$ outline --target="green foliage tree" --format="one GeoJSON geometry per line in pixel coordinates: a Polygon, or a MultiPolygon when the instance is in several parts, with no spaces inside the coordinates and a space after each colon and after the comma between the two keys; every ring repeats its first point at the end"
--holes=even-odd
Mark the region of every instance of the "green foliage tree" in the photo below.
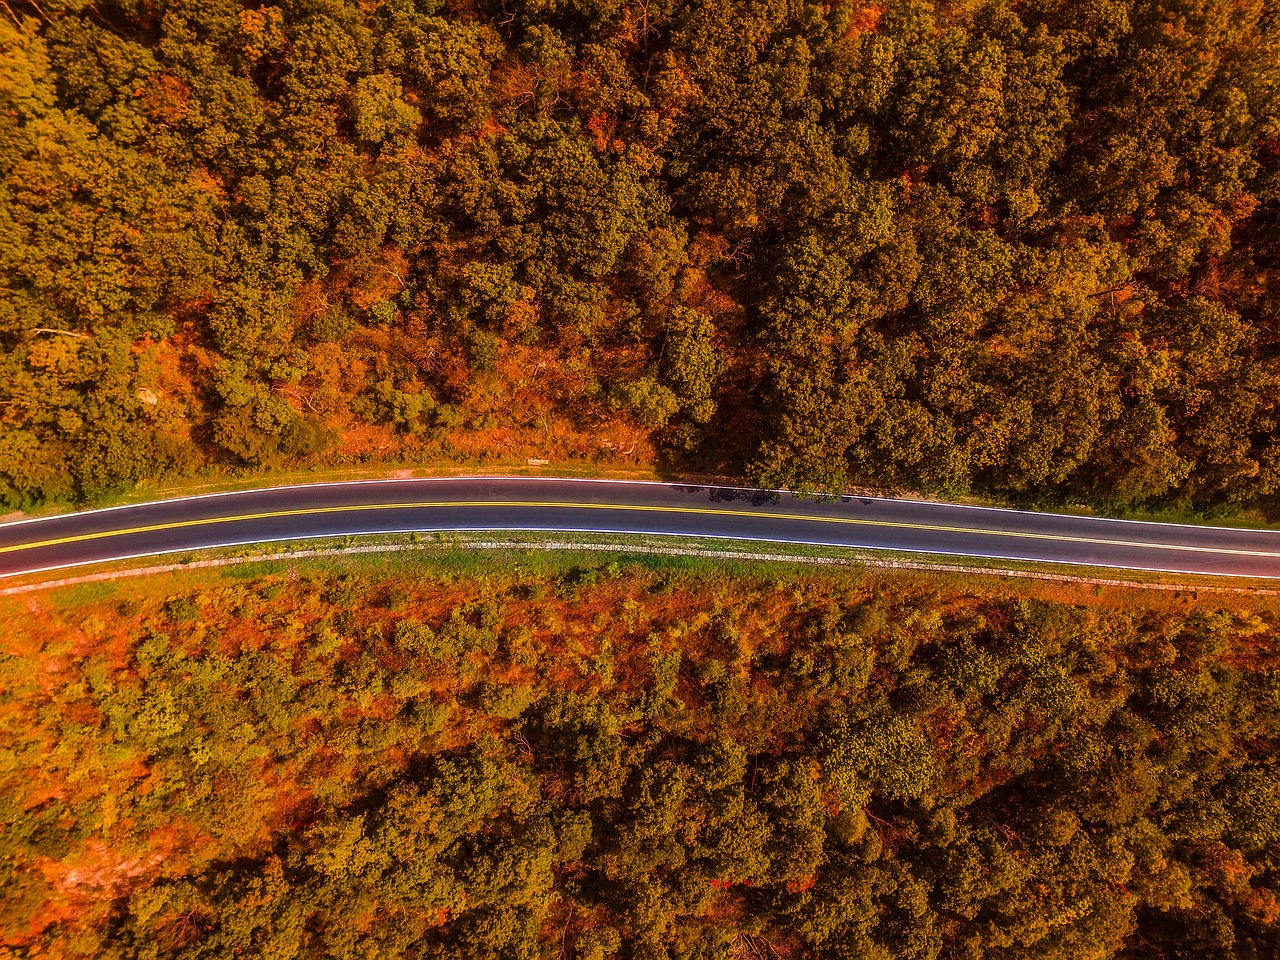
{"type": "Polygon", "coordinates": [[[1015,600],[1002,591],[885,590],[868,602],[866,581],[806,574],[744,578],[727,587],[709,574],[607,564],[550,574],[486,568],[468,577],[452,562],[339,577],[310,569],[221,580],[166,596],[110,597],[15,619],[0,667],[0,875],[5,885],[0,934],[10,949],[85,957],[341,956],[372,957],[731,956],[734,949],[790,949],[799,956],[1079,958],[1266,955],[1276,941],[1274,853],[1280,841],[1280,780],[1270,745],[1280,721],[1276,614],[1261,600],[1143,604],[1015,600]],[[86,909],[65,911],[72,881],[86,909]]]}
{"type": "Polygon", "coordinates": [[[1280,31],[1262,0],[1126,0],[879,4],[704,0],[659,5],[580,0],[457,9],[431,0],[249,6],[229,0],[169,0],[156,9],[120,2],[105,10],[73,2],[16,5],[0,25],[0,450],[0,495],[9,506],[94,497],[113,487],[218,462],[250,466],[360,454],[341,440],[383,423],[385,445],[457,457],[449,436],[490,427],[495,406],[511,429],[535,435],[533,406],[493,400],[504,389],[583,431],[629,415],[670,464],[807,490],[876,485],[950,494],[985,491],[1028,501],[1084,500],[1113,509],[1168,505],[1210,510],[1273,499],[1280,486],[1277,406],[1276,89],[1280,31]],[[507,385],[475,365],[479,335],[566,373],[507,385]],[[413,397],[431,397],[459,414],[449,431],[433,431],[413,397]],[[125,373],[124,349],[175,371],[165,392],[141,369],[125,373]]]}

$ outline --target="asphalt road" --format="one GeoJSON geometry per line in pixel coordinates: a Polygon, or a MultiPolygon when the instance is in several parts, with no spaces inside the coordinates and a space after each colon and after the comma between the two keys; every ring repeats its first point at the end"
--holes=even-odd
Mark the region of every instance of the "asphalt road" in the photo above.
{"type": "Polygon", "coordinates": [[[299,485],[177,499],[0,524],[0,578],[79,565],[217,547],[362,534],[447,531],[578,532],[685,536],[877,549],[1185,573],[1280,578],[1280,531],[1122,521],[913,501],[848,497],[824,501],[732,488],[671,484],[546,478],[479,478],[469,477],[299,485]]]}

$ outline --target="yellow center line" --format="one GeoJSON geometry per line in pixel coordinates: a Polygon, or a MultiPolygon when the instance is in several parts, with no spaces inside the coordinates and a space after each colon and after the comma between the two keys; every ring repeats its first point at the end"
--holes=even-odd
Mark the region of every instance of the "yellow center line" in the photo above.
{"type": "Polygon", "coordinates": [[[1261,557],[1280,557],[1280,552],[1275,552],[1072,536],[1024,531],[1009,531],[861,518],[829,517],[776,512],[744,511],[717,508],[532,501],[432,501],[388,504],[363,504],[302,508],[220,517],[200,518],[68,536],[54,539],[0,547],[0,554],[117,537],[210,525],[325,514],[378,510],[469,508],[524,508],[579,509],[700,515],[802,521],[934,532],[1006,537],[1074,543],[1261,557]]]}

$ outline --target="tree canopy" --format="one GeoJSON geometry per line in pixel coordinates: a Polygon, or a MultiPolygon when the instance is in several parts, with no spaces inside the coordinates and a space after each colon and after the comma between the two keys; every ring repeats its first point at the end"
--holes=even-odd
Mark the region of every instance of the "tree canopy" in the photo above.
{"type": "Polygon", "coordinates": [[[662,960],[768,956],[918,960],[1268,960],[1280,941],[1280,756],[1280,616],[1263,598],[1077,597],[1042,599],[872,576],[657,570],[606,557],[597,567],[521,556],[521,566],[459,562],[226,577],[183,589],[161,581],[88,597],[23,597],[0,667],[0,949],[71,958],[405,958],[662,960]]]}
{"type": "Polygon", "coordinates": [[[13,0],[0,20],[0,499],[16,508],[52,499],[91,499],[121,486],[218,464],[245,468],[378,457],[480,456],[549,444],[564,456],[625,456],[807,489],[857,484],[1130,506],[1173,503],[1204,509],[1271,496],[1279,489],[1280,21],[1270,0],[998,0],[962,4],[695,0],[444,4],[434,0],[291,0],[271,6],[221,0],[39,4],[13,0]]]}

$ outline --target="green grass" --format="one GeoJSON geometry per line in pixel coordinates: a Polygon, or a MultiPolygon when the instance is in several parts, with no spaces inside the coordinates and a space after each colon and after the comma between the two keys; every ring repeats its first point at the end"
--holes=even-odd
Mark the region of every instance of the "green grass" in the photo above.
{"type": "Polygon", "coordinates": [[[1183,524],[1197,526],[1226,526],[1261,529],[1272,529],[1280,527],[1280,522],[1268,518],[1261,508],[1251,507],[1220,508],[1206,512],[1183,508],[1140,509],[1104,511],[1077,504],[1051,505],[1029,508],[1022,505],[992,501],[978,504],[990,506],[1006,506],[1018,509],[1034,509],[1080,516],[1088,516],[1145,522],[1183,524]]]}
{"type": "Polygon", "coordinates": [[[880,550],[856,550],[750,541],[624,535],[495,533],[439,535],[416,540],[403,535],[320,541],[276,546],[280,554],[297,549],[332,549],[379,544],[420,547],[402,552],[351,554],[293,560],[263,558],[254,565],[329,564],[335,569],[364,564],[411,566],[418,563],[445,564],[460,571],[484,569],[497,557],[504,563],[518,562],[522,568],[540,571],[558,571],[576,565],[602,566],[612,560],[657,569],[681,570],[711,567],[724,572],[749,569],[754,572],[801,566],[811,569],[809,560],[836,560],[853,569],[864,566],[894,573],[882,564],[899,563],[963,567],[976,572],[920,571],[945,576],[997,575],[1003,570],[1151,584],[1176,583],[1196,587],[1278,588],[1276,581],[1159,573],[1121,569],[880,550]],[[695,556],[639,552],[637,548],[766,554],[794,558],[794,565],[785,561],[695,556]],[[545,550],[542,545],[551,543],[617,546],[618,550],[545,550]],[[473,543],[508,541],[518,545],[508,549],[467,549],[473,543]]]}
{"type": "Polygon", "coordinates": [[[50,593],[54,606],[66,609],[102,602],[112,599],[119,593],[120,581],[98,581],[89,583],[71,585],[55,590],[50,593]]]}
{"type": "MultiPolygon", "coordinates": [[[[412,575],[418,571],[443,572],[461,579],[485,576],[497,570],[517,570],[532,576],[562,577],[576,570],[595,570],[603,578],[612,563],[622,570],[637,567],[664,573],[769,580],[799,576],[873,577],[880,581],[914,581],[934,588],[987,594],[994,589],[1019,594],[1038,588],[1061,588],[1097,596],[1128,587],[999,576],[1000,569],[1120,581],[1127,583],[1186,586],[1187,591],[1163,591],[1151,597],[1199,596],[1202,588],[1278,589],[1275,582],[1199,577],[1183,577],[1086,567],[970,561],[962,558],[870,551],[853,556],[815,547],[786,552],[775,545],[716,541],[673,542],[650,537],[651,545],[708,550],[789,554],[796,562],[640,553],[618,550],[551,551],[537,548],[540,543],[570,541],[567,537],[543,538],[524,537],[526,548],[467,550],[467,538],[452,538],[449,544],[398,553],[350,554],[291,560],[260,560],[249,565],[254,576],[296,571],[302,575],[333,577],[356,572],[379,576],[412,575]],[[901,569],[859,564],[858,559],[874,562],[895,561],[963,566],[965,571],[901,569]],[[812,565],[805,559],[831,557],[849,561],[848,565],[812,565]]],[[[242,566],[191,571],[189,577],[222,576],[241,579],[242,566]]],[[[605,543],[607,538],[595,537],[577,542],[605,543]]]]}
{"type": "Polygon", "coordinates": [[[530,466],[522,459],[462,463],[444,459],[414,462],[390,461],[345,467],[323,466],[290,470],[241,471],[230,468],[210,468],[183,479],[165,483],[147,483],[84,503],[64,501],[45,504],[22,515],[30,517],[48,516],[83,509],[111,507],[188,496],[309,483],[344,482],[385,479],[400,476],[407,478],[477,475],[548,476],[576,478],[608,478],[650,480],[661,479],[654,470],[634,467],[625,468],[586,462],[553,463],[544,467],[530,466]]]}
{"type": "MultiPolygon", "coordinates": [[[[1277,581],[1154,573],[1117,569],[874,550],[857,550],[748,541],[671,537],[579,534],[494,534],[385,535],[354,538],[349,537],[264,545],[261,549],[237,548],[148,558],[121,565],[102,564],[60,571],[50,577],[34,576],[3,581],[3,587],[155,566],[179,565],[179,569],[161,576],[186,583],[221,578],[240,581],[296,568],[334,576],[355,569],[374,568],[381,572],[409,571],[425,565],[462,576],[479,576],[497,566],[524,570],[532,574],[561,574],[576,567],[601,569],[612,562],[674,572],[714,570],[719,575],[777,575],[785,571],[875,572],[878,576],[930,577],[952,585],[989,584],[1002,570],[1142,584],[1181,584],[1192,590],[1211,588],[1278,589],[1277,581]],[[644,548],[762,554],[790,558],[794,561],[638,552],[644,548]],[[404,550],[295,558],[282,556],[298,550],[341,550],[376,546],[400,547],[404,550]],[[242,562],[215,567],[181,568],[188,563],[243,557],[242,562]],[[966,568],[962,570],[920,570],[884,566],[892,563],[966,568]],[[514,547],[470,549],[472,544],[510,541],[514,547]],[[566,550],[547,550],[547,543],[567,544],[566,550]],[[814,560],[841,561],[837,564],[813,565],[814,560]],[[572,544],[594,547],[575,551],[572,544]]],[[[59,605],[73,606],[113,595],[113,580],[56,588],[59,605]]]]}

